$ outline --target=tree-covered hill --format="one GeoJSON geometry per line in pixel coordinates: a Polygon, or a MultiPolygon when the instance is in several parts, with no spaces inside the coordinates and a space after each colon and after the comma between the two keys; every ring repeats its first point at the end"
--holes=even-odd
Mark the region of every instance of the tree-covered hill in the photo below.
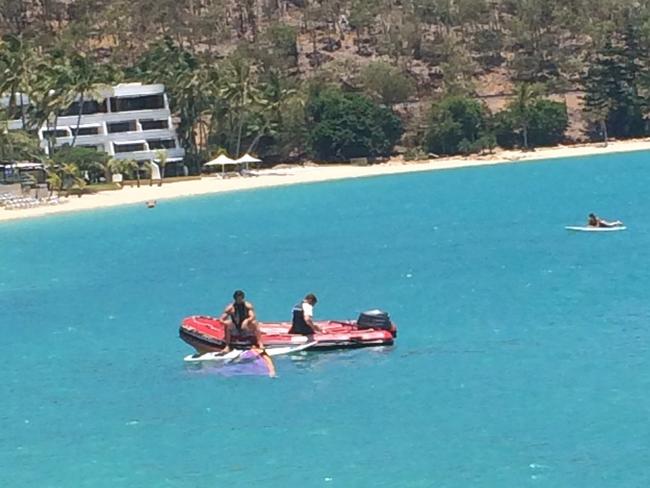
{"type": "MultiPolygon", "coordinates": [[[[246,147],[275,159],[306,155],[335,158],[348,157],[335,145],[365,138],[363,134],[331,133],[315,147],[314,131],[321,135],[350,121],[314,119],[312,108],[327,101],[359,111],[352,118],[370,117],[360,125],[376,128],[368,102],[400,116],[399,127],[391,128],[390,141],[403,132],[400,144],[412,152],[450,146],[461,152],[489,149],[493,143],[527,146],[530,124],[560,124],[550,132],[556,136],[539,143],[555,143],[567,137],[574,139],[635,136],[647,134],[648,68],[650,41],[650,2],[619,0],[114,0],[0,0],[0,34],[4,35],[5,69],[10,71],[11,49],[24,49],[13,57],[27,73],[22,80],[0,80],[0,87],[5,93],[40,81],[35,65],[44,62],[104,72],[91,79],[98,82],[124,80],[159,81],[167,85],[180,126],[181,137],[192,159],[221,146],[235,153],[246,147]],[[480,112],[480,127],[464,132],[471,123],[463,117],[480,112]],[[452,141],[430,145],[431,138],[453,133],[452,141]],[[479,112],[458,101],[458,97],[479,103],[479,112]],[[339,141],[323,152],[331,137],[339,141]]],[[[393,151],[384,146],[367,148],[368,155],[381,155],[393,151]]],[[[317,114],[335,114],[335,108],[317,114]]]]}

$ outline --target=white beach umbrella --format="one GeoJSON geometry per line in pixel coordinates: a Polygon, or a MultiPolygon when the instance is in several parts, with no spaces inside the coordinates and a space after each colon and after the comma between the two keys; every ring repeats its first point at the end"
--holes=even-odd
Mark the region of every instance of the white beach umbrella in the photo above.
{"type": "Polygon", "coordinates": [[[216,158],[208,162],[203,165],[204,167],[221,166],[222,168],[222,173],[226,172],[225,171],[225,167],[228,166],[238,165],[238,162],[230,158],[223,153],[216,158]]]}
{"type": "Polygon", "coordinates": [[[257,163],[261,162],[261,160],[252,156],[248,153],[246,153],[246,154],[236,160],[238,163],[245,164],[246,169],[248,170],[249,168],[249,164],[252,163],[257,163]]]}

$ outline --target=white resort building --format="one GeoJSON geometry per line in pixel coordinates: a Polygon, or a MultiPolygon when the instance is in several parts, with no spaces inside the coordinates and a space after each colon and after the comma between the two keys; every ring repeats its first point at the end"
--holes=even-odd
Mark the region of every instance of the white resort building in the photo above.
{"type": "MultiPolygon", "coordinates": [[[[146,85],[138,83],[126,83],[107,88],[97,100],[83,101],[82,114],[79,121],[79,101],[74,103],[58,117],[56,128],[43,126],[37,132],[43,148],[47,153],[47,138],[55,136],[55,146],[71,145],[74,139],[74,133],[79,125],[75,146],[93,148],[105,152],[114,158],[135,160],[140,162],[157,160],[156,153],[161,150],[166,152],[168,162],[179,162],[183,160],[184,150],[180,147],[171,116],[168,99],[163,84],[146,85]]],[[[22,120],[9,120],[8,130],[22,129],[22,120]]],[[[6,96],[0,103],[6,107],[8,100],[6,96]]],[[[22,98],[28,104],[28,99],[22,98]]]]}

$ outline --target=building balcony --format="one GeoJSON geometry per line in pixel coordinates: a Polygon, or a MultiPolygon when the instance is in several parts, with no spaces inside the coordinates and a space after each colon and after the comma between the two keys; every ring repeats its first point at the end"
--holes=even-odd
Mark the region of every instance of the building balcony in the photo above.
{"type": "MultiPolygon", "coordinates": [[[[158,150],[142,150],[138,151],[116,153],[114,156],[115,159],[129,159],[137,161],[152,161],[158,158],[157,154],[158,150]]],[[[184,149],[178,147],[173,149],[164,149],[170,162],[177,161],[181,161],[185,155],[184,149]]]]}
{"type": "MultiPolygon", "coordinates": [[[[169,109],[164,108],[162,109],[155,109],[128,111],[115,113],[100,113],[84,115],[81,116],[80,125],[88,124],[103,123],[112,123],[123,122],[133,120],[168,120],[170,116],[169,109]]],[[[67,126],[75,129],[77,123],[77,116],[62,116],[57,119],[57,126],[67,126]]]]}

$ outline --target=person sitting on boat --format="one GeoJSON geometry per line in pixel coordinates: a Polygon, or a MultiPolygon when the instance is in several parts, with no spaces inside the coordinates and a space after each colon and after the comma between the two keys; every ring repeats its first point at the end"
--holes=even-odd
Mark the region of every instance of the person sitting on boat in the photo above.
{"type": "Polygon", "coordinates": [[[317,297],[311,293],[306,295],[302,302],[294,306],[292,310],[292,326],[288,333],[295,334],[310,335],[316,332],[323,332],[319,326],[313,322],[313,308],[317,302],[317,297]]]}
{"type": "Polygon", "coordinates": [[[253,304],[245,300],[245,293],[241,290],[236,290],[233,295],[234,302],[230,304],[225,308],[220,320],[226,324],[225,338],[226,346],[224,352],[228,352],[230,349],[232,335],[249,339],[253,346],[263,349],[261,336],[257,322],[253,304]]]}
{"type": "Polygon", "coordinates": [[[591,227],[609,228],[614,227],[618,227],[624,224],[620,221],[614,221],[610,222],[599,218],[599,217],[592,213],[590,213],[588,217],[588,226],[591,227]]]}

